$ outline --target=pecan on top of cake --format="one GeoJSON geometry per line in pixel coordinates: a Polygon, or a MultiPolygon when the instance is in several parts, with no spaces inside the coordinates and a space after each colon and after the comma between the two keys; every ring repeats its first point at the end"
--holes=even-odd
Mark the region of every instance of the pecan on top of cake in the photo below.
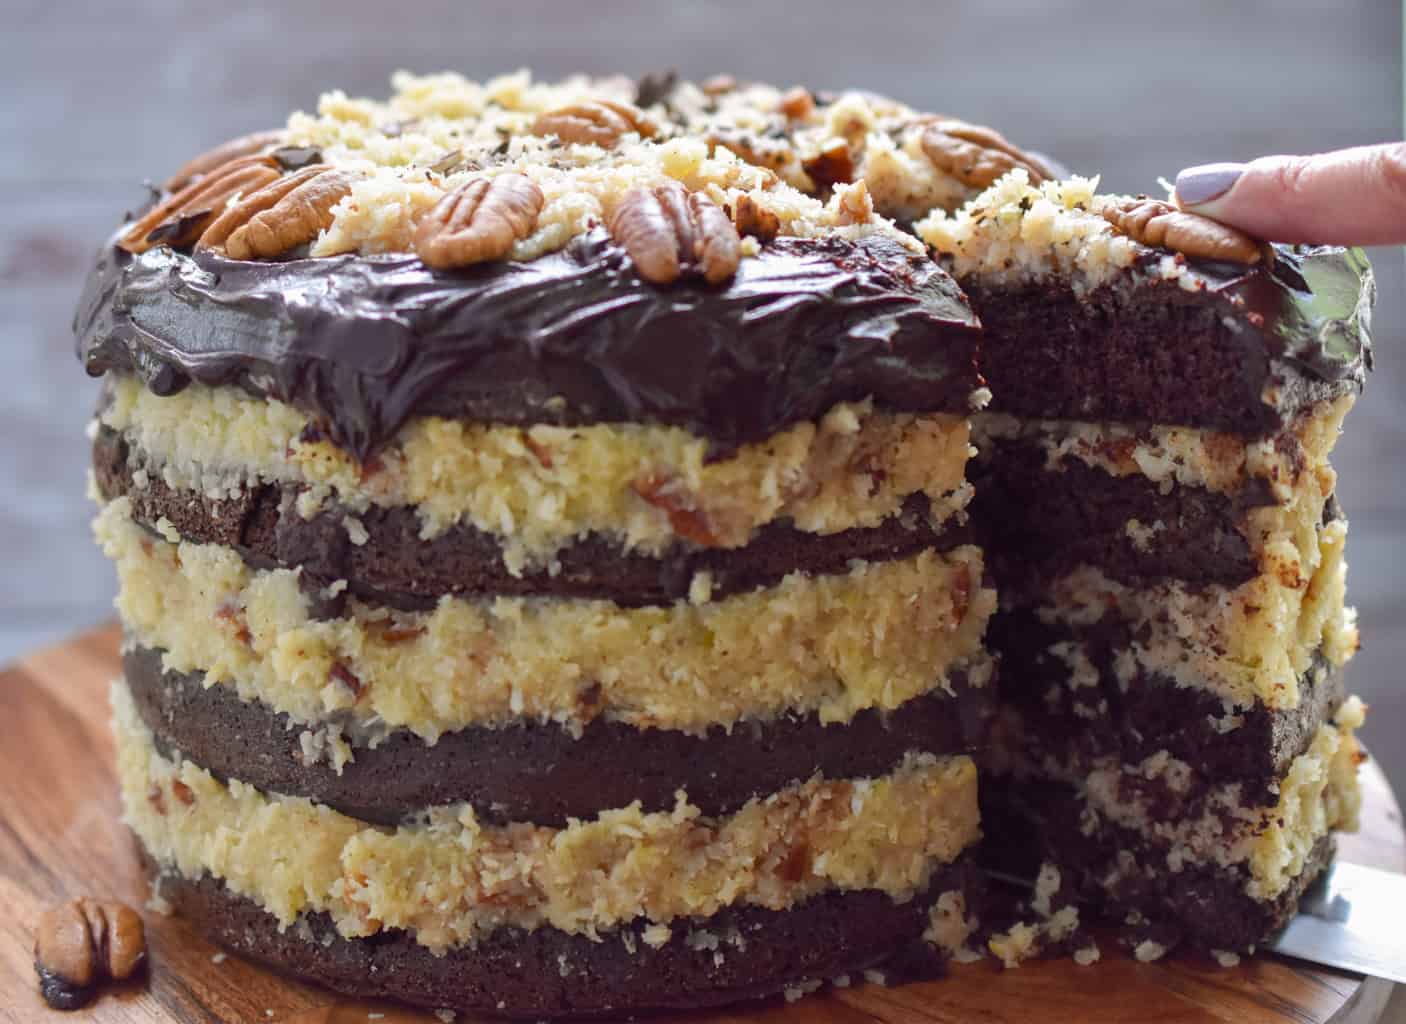
{"type": "MultiPolygon", "coordinates": [[[[434,265],[443,267],[495,259],[527,260],[559,250],[593,226],[611,222],[629,195],[677,184],[735,220],[738,234],[800,236],[885,234],[912,248],[917,243],[891,222],[910,221],[935,208],[954,208],[1008,167],[1044,168],[991,130],[920,113],[900,103],[865,92],[817,93],[799,85],[786,89],[719,78],[700,85],[667,76],[585,78],[540,84],[523,71],[478,84],[455,74],[419,75],[395,74],[388,100],[353,99],[336,90],[321,97],[315,113],[294,113],[286,127],[230,140],[192,159],[167,180],[163,200],[122,234],[119,245],[136,254],[163,243],[179,248],[196,242],[246,260],[274,258],[305,250],[312,256],[414,251],[421,226],[448,196],[481,189],[505,174],[535,189],[537,215],[488,245],[436,245],[434,265]],[[315,175],[308,163],[336,173],[315,175]]],[[[754,253],[757,243],[745,242],[739,255],[754,253]]]]}

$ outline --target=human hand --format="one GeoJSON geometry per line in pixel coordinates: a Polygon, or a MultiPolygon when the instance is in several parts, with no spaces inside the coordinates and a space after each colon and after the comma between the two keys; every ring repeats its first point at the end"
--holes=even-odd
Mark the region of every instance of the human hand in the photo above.
{"type": "Polygon", "coordinates": [[[1204,215],[1270,241],[1352,245],[1406,244],[1406,142],[1353,148],[1309,156],[1269,156],[1245,164],[1227,163],[1202,165],[1180,171],[1176,181],[1175,201],[1182,210],[1204,215]]]}

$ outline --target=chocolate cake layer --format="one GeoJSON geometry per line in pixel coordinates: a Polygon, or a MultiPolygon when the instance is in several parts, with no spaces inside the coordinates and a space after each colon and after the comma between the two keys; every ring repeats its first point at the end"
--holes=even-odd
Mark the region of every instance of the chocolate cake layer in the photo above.
{"type": "Polygon", "coordinates": [[[1335,845],[1330,834],[1319,839],[1308,854],[1303,869],[1286,888],[1270,900],[1256,900],[1245,890],[1249,875],[1244,869],[1184,862],[1178,872],[1167,869],[1167,847],[1154,845],[1132,831],[1102,822],[1089,832],[1081,803],[1073,787],[1050,781],[1015,782],[1008,779],[982,786],[983,861],[1004,871],[1032,878],[1042,859],[1055,863],[1079,900],[1106,919],[1122,923],[1135,911],[1150,921],[1148,938],[1169,949],[1183,941],[1200,950],[1244,952],[1267,942],[1295,914],[1300,896],[1332,861],[1335,845]],[[1127,855],[1153,869],[1150,873],[1125,871],[1127,855]]]}
{"type": "Polygon", "coordinates": [[[1024,417],[1171,424],[1222,429],[1248,436],[1263,436],[1280,429],[1291,415],[1309,405],[1361,387],[1371,365],[1370,304],[1375,291],[1370,267],[1359,249],[1275,246],[1270,257],[1255,265],[1193,262],[1190,283],[1146,273],[1138,266],[1126,269],[1111,283],[1081,294],[1047,280],[989,286],[978,280],[963,281],[984,326],[980,367],[994,395],[991,409],[1024,417]]]}
{"type": "Polygon", "coordinates": [[[1228,711],[1222,699],[1211,692],[1176,685],[1174,681],[1139,669],[1122,687],[1114,667],[1115,656],[1133,640],[1125,626],[1111,621],[1080,629],[1042,623],[1033,612],[1003,610],[993,617],[987,635],[988,646],[1001,656],[1001,702],[1018,709],[1040,750],[1076,764],[1112,756],[1132,765],[1163,750],[1188,764],[1203,779],[1212,782],[1239,781],[1247,801],[1273,802],[1272,790],[1291,761],[1308,747],[1318,729],[1344,697],[1343,676],[1320,658],[1300,682],[1300,704],[1289,710],[1272,710],[1259,704],[1232,712],[1241,724],[1231,729],[1226,726],[1228,711]],[[1079,645],[1098,676],[1091,684],[1072,686],[1070,664],[1050,650],[1056,645],[1071,642],[1079,645]]]}
{"type": "Polygon", "coordinates": [[[713,728],[703,735],[631,726],[597,717],[577,737],[556,723],[527,722],[502,728],[472,728],[446,734],[432,747],[407,731],[392,731],[374,747],[359,747],[339,775],[327,761],[308,762],[300,738],[302,727],[260,703],[242,701],[230,686],[204,686],[202,673],[163,673],[160,652],[138,647],[123,654],[124,675],[141,718],[152,731],[163,756],[175,751],[222,779],[235,778],[261,789],[310,798],[360,820],[392,826],[428,807],[467,802],[485,822],[523,821],[554,827],[639,801],[646,812],[671,810],[681,789],[706,816],[725,815],[758,798],[819,774],[828,778],[871,777],[889,773],[910,751],[946,754],[975,751],[983,744],[994,705],[994,687],[973,688],[960,672],[952,681],[956,696],[939,692],[910,701],[893,712],[863,711],[846,724],[823,725],[815,715],[713,728]]]}
{"type": "Polygon", "coordinates": [[[79,353],[89,373],[134,372],[157,394],[171,394],[190,383],[231,384],[293,404],[318,418],[332,440],[364,460],[413,415],[437,415],[500,423],[648,422],[684,426],[725,452],[772,435],[790,423],[816,418],[838,402],[872,397],[883,408],[964,412],[981,380],[974,363],[978,324],[960,289],[935,262],[877,234],[860,240],[783,238],[767,244],[723,287],[687,280],[662,288],[642,280],[623,249],[597,228],[558,251],[527,263],[491,263],[453,272],[433,271],[413,255],[341,256],[253,263],[156,247],[136,257],[107,245],[90,277],[75,320],[79,353]]]}
{"type": "Polygon", "coordinates": [[[1196,584],[1240,585],[1261,571],[1256,556],[1240,527],[1248,510],[1273,503],[1267,486],[1258,480],[1232,497],[1196,487],[1176,486],[1164,493],[1157,482],[1141,475],[1116,476],[1071,459],[1057,471],[1045,470],[1046,453],[1034,443],[997,443],[968,469],[976,491],[970,511],[999,580],[1021,579],[1035,565],[1045,575],[1059,575],[1083,564],[1093,565],[1112,578],[1134,585],[1148,579],[1173,578],[1196,584]],[[1126,530],[1131,519],[1147,526],[1159,524],[1153,541],[1139,544],[1126,530]]]}
{"type": "Polygon", "coordinates": [[[337,616],[349,597],[406,611],[431,610],[443,595],[548,596],[611,600],[624,607],[666,604],[688,598],[695,574],[709,572],[713,599],[774,584],[792,572],[824,575],[848,572],[854,560],[877,562],[905,558],[929,548],[945,551],[972,542],[973,532],[964,524],[931,525],[926,496],[911,495],[900,514],[873,528],[818,535],[776,522],[760,528],[751,543],[740,549],[700,548],[680,541],[659,557],[625,551],[606,537],[593,535],[564,547],[557,556],[558,570],[529,569],[515,576],[506,569],[501,539],[462,523],[427,541],[414,508],[371,506],[355,513],[366,532],[365,544],[353,544],[344,525],[344,512],[333,508],[306,519],[296,511],[297,487],[273,484],[245,488],[237,498],[212,498],[194,490],[174,490],[153,473],[140,489],[133,484],[127,444],[115,431],[103,429],[93,443],[93,464],[99,491],[106,500],[130,495],[136,519],[150,528],[165,517],[186,541],[236,547],[255,568],[301,568],[305,590],[315,597],[320,616],[337,616]],[[346,579],[347,588],[331,600],[321,596],[331,583],[346,579]]]}
{"type": "MultiPolygon", "coordinates": [[[[726,909],[706,919],[672,922],[669,940],[656,947],[642,939],[643,924],[628,926],[629,946],[620,934],[605,934],[598,940],[545,927],[530,932],[504,927],[474,945],[436,956],[403,931],[385,931],[364,939],[344,940],[324,914],[308,914],[294,927],[281,931],[275,918],[208,875],[196,881],[158,873],[156,865],[143,854],[144,867],[163,899],[198,931],[231,951],[348,995],[395,999],[419,1006],[518,1018],[588,1017],[701,1008],[779,995],[785,989],[882,966],[889,961],[908,962],[928,923],[928,909],[944,891],[973,892],[980,880],[966,858],[938,870],[924,895],[899,905],[885,894],[869,891],[823,894],[785,912],[752,907],[726,909]]],[[[924,943],[921,958],[934,963],[942,955],[924,943]]]]}

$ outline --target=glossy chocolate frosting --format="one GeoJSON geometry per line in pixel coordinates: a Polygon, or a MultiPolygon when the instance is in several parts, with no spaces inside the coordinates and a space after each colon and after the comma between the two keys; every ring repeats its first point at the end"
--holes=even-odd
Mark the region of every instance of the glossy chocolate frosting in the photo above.
{"type": "Polygon", "coordinates": [[[661,288],[641,280],[623,251],[597,228],[556,253],[525,263],[496,263],[451,273],[430,270],[415,256],[397,254],[247,262],[157,248],[135,257],[108,245],[90,277],[75,322],[80,358],[93,376],[111,370],[136,373],[158,394],[171,394],[191,383],[235,386],[293,404],[312,415],[331,439],[363,459],[375,451],[411,416],[430,414],[499,423],[647,422],[682,426],[710,440],[717,454],[766,438],[791,423],[816,418],[837,402],[871,397],[887,409],[964,411],[981,380],[975,366],[979,324],[960,289],[936,263],[880,236],[860,240],[783,238],[767,245],[723,287],[687,281],[661,288]]]}
{"type": "Polygon", "coordinates": [[[1208,292],[1226,301],[1238,315],[1228,326],[1274,362],[1283,362],[1291,372],[1325,383],[1354,382],[1360,386],[1372,364],[1370,320],[1376,288],[1370,264],[1361,248],[1273,244],[1262,261],[1250,266],[1224,262],[1191,261],[1191,277],[1205,286],[1208,292]]]}

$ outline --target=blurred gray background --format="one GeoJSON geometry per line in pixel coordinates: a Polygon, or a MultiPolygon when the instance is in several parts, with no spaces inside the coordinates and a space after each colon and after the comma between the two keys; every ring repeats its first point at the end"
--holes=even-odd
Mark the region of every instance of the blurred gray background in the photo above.
{"type": "MultiPolygon", "coordinates": [[[[817,87],[860,86],[991,125],[1120,191],[1156,191],[1156,179],[1192,163],[1317,150],[1402,137],[1401,7],[1395,0],[1139,3],[988,0],[962,5],[919,0],[887,3],[591,3],[344,0],[335,4],[5,2],[0,52],[0,376],[6,397],[0,404],[0,662],[109,615],[112,577],[88,538],[83,429],[95,392],[73,358],[68,323],[91,252],[141,196],[143,179],[160,179],[194,153],[232,135],[281,123],[290,107],[312,107],[324,88],[383,95],[392,69],[455,69],[477,78],[529,65],[541,73],[676,70],[697,78],[719,72],[817,87]]],[[[1402,789],[1406,789],[1406,585],[1398,559],[1406,534],[1406,358],[1401,355],[1406,314],[1400,249],[1374,253],[1381,290],[1377,338],[1380,365],[1337,453],[1342,498],[1351,518],[1351,596],[1361,611],[1365,645],[1350,682],[1375,705],[1366,737],[1402,789]]]]}

